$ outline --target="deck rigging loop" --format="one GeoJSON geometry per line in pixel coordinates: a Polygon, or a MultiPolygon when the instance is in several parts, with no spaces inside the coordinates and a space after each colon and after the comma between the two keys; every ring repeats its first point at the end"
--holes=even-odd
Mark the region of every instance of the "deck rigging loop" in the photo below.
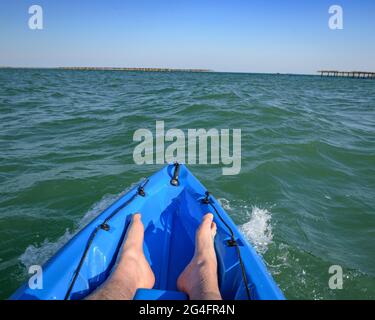
{"type": "Polygon", "coordinates": [[[235,247],[241,269],[242,278],[245,286],[247,296],[250,301],[251,299],[251,295],[248,281],[244,264],[242,258],[240,249],[237,241],[236,241],[234,233],[232,229],[221,216],[216,207],[210,196],[209,190],[205,192],[205,196],[202,200],[202,203],[209,205],[213,208],[217,216],[225,226],[228,230],[230,234],[230,238],[227,242],[227,245],[231,247],[235,247]]]}
{"type": "Polygon", "coordinates": [[[108,231],[111,229],[108,223],[114,216],[124,208],[130,204],[137,196],[142,196],[143,198],[146,194],[144,189],[150,179],[146,178],[138,185],[137,190],[129,199],[120,206],[113,211],[108,217],[93,230],[86,244],[85,249],[82,255],[77,268],[74,273],[65,296],[64,300],[70,300],[70,295],[74,287],[74,285],[77,279],[92,243],[99,230],[108,231]]]}
{"type": "Polygon", "coordinates": [[[174,165],[175,168],[172,179],[170,181],[171,185],[176,186],[180,185],[179,184],[179,180],[180,164],[177,162],[175,162],[174,165]]]}

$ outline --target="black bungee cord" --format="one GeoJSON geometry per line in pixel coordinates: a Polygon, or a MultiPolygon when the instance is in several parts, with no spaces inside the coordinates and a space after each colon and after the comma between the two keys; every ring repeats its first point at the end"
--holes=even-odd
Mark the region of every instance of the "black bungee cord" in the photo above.
{"type": "Polygon", "coordinates": [[[95,227],[90,236],[86,244],[86,246],[78,265],[73,275],[72,279],[70,283],[67,291],[65,295],[64,300],[69,300],[72,291],[79,274],[87,255],[93,241],[99,230],[109,231],[110,227],[108,223],[114,216],[124,208],[130,204],[137,196],[145,196],[144,186],[145,187],[149,180],[145,179],[137,188],[137,192],[132,195],[126,202],[114,210],[104,221],[104,222],[95,227]]]}

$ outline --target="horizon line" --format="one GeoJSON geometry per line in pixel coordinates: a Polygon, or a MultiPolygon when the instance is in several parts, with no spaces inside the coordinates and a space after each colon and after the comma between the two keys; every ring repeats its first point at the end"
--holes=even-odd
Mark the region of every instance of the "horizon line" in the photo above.
{"type": "Polygon", "coordinates": [[[75,66],[73,67],[61,66],[3,66],[0,65],[0,69],[48,69],[61,70],[84,71],[132,71],[155,72],[184,72],[207,73],[231,73],[254,74],[265,74],[288,75],[318,75],[318,71],[315,73],[284,72],[264,72],[242,71],[222,71],[209,69],[195,68],[186,68],[150,67],[97,67],[75,66]]]}

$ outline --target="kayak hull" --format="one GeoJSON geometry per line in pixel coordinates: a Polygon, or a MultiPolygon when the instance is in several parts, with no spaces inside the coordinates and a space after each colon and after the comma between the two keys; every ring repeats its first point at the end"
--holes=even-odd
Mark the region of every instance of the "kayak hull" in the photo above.
{"type": "Polygon", "coordinates": [[[195,233],[204,214],[212,211],[217,227],[217,234],[215,238],[215,247],[218,263],[218,276],[220,290],[223,298],[228,300],[247,299],[249,291],[251,299],[270,300],[285,299],[260,257],[239,231],[235,224],[213,196],[209,197],[211,203],[205,203],[205,188],[183,164],[179,168],[178,185],[171,184],[176,165],[168,165],[148,179],[146,183],[142,183],[144,194],[136,186],[105,210],[76,235],[43,266],[43,289],[30,289],[27,282],[12,295],[10,299],[40,299],[44,300],[59,299],[82,299],[92,292],[106,280],[114,268],[132,214],[140,211],[145,228],[144,253],[155,275],[156,280],[154,290],[138,290],[135,299],[187,299],[184,294],[177,292],[176,282],[178,277],[194,255],[195,233]],[[244,267],[248,289],[247,291],[236,247],[228,245],[231,235],[228,226],[232,230],[244,267]],[[99,227],[105,223],[105,228],[99,227]]]}

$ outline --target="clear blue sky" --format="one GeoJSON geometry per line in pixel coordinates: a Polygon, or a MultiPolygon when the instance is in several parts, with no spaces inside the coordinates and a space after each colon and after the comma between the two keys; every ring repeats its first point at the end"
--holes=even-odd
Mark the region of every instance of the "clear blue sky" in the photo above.
{"type": "Polygon", "coordinates": [[[312,73],[320,69],[365,70],[375,71],[375,0],[183,0],[32,0],[0,0],[0,65],[29,67],[74,66],[155,67],[190,68],[206,68],[218,71],[312,73]],[[42,5],[44,12],[44,30],[36,31],[28,29],[28,7],[34,4],[42,5]],[[344,30],[333,31],[328,28],[328,8],[335,3],[344,8],[344,30]]]}

